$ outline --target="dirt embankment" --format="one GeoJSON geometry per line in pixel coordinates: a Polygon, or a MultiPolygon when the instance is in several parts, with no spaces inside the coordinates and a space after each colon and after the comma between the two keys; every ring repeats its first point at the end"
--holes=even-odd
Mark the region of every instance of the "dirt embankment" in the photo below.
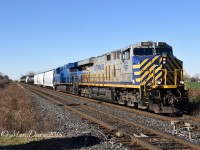
{"type": "Polygon", "coordinates": [[[200,99],[200,90],[191,90],[189,93],[190,96],[193,97],[199,97],[200,99]]]}

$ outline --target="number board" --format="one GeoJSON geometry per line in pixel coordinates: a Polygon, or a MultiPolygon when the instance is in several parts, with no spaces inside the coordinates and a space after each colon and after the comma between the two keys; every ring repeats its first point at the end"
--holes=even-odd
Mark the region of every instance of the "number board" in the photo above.
{"type": "Polygon", "coordinates": [[[153,46],[153,43],[151,42],[141,42],[141,46],[153,46]]]}

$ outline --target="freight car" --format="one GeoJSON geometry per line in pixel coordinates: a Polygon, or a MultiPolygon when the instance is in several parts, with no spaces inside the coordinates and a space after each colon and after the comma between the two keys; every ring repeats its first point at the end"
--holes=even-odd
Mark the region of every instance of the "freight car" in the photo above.
{"type": "Polygon", "coordinates": [[[30,85],[34,84],[34,76],[32,75],[30,76],[29,76],[27,80],[27,84],[31,84],[30,85]]]}
{"type": "Polygon", "coordinates": [[[20,78],[20,82],[28,84],[34,84],[34,76],[23,76],[20,78]]]}
{"type": "Polygon", "coordinates": [[[26,83],[26,80],[27,76],[23,76],[20,78],[20,82],[25,83],[26,83]]]}
{"type": "Polygon", "coordinates": [[[53,83],[54,73],[54,69],[51,70],[37,74],[34,75],[34,85],[45,87],[47,87],[54,88],[53,83]]]}
{"type": "Polygon", "coordinates": [[[43,73],[35,74],[34,77],[34,84],[40,86],[44,86],[44,71],[43,73]]]}
{"type": "MultiPolygon", "coordinates": [[[[80,95],[86,97],[110,101],[124,105],[135,107],[142,109],[148,109],[157,113],[175,113],[179,111],[179,107],[184,105],[188,98],[187,92],[184,88],[183,73],[183,65],[182,61],[175,57],[171,46],[164,42],[155,42],[150,41],[146,42],[141,42],[109,52],[100,56],[91,58],[76,62],[67,64],[54,70],[50,73],[51,83],[47,84],[56,90],[58,86],[66,86],[66,90],[71,93],[80,95]]],[[[34,84],[45,86],[44,79],[45,72],[34,76],[34,84]],[[35,76],[37,76],[37,80],[36,82],[35,76]]]]}

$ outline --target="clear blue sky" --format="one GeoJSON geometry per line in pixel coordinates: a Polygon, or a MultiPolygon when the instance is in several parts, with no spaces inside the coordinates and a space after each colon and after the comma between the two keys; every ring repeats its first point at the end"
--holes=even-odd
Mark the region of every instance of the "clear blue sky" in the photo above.
{"type": "Polygon", "coordinates": [[[45,71],[62,65],[71,62],[102,54],[137,42],[149,40],[158,41],[164,41],[173,46],[175,56],[184,61],[184,69],[190,74],[200,73],[199,65],[200,53],[200,0],[0,0],[0,72],[9,75],[10,78],[17,79],[22,75],[30,71],[45,71]]]}

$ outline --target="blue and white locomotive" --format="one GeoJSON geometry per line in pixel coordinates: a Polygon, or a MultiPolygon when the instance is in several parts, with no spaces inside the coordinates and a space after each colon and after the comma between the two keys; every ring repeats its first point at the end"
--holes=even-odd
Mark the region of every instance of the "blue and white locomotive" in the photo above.
{"type": "MultiPolygon", "coordinates": [[[[55,89],[59,86],[66,86],[66,90],[72,93],[87,97],[109,101],[110,101],[124,105],[133,106],[143,109],[149,108],[148,109],[157,113],[174,113],[178,111],[178,107],[188,100],[187,92],[184,88],[183,73],[183,66],[182,61],[178,59],[173,55],[173,51],[171,46],[164,42],[155,42],[150,41],[146,42],[142,42],[135,44],[109,52],[100,56],[94,57],[62,66],[52,70],[53,72],[51,79],[52,84],[48,84],[55,89]]],[[[34,77],[34,84],[38,83],[37,74],[34,77]]],[[[43,77],[43,81],[45,81],[45,74],[43,77]]]]}

